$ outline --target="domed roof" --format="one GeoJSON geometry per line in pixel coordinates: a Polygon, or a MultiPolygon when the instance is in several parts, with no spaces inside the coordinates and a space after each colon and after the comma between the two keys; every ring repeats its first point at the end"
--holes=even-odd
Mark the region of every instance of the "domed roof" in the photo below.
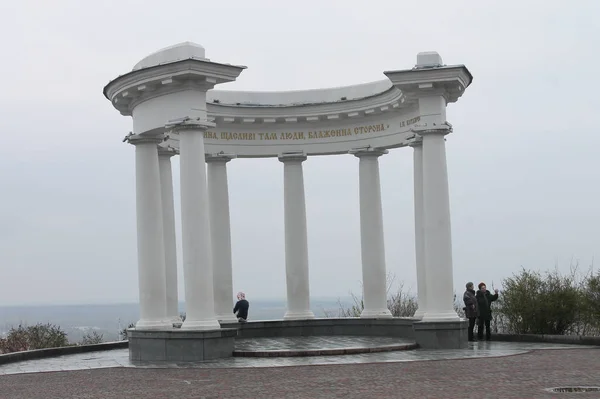
{"type": "Polygon", "coordinates": [[[205,55],[205,49],[201,45],[191,42],[185,42],[167,47],[149,55],[141,60],[133,67],[133,71],[160,65],[179,61],[189,59],[206,60],[205,55]]]}

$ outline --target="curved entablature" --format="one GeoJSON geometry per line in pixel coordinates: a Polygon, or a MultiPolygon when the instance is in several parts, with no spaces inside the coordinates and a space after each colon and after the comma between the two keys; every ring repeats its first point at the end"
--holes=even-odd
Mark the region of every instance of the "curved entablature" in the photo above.
{"type": "MultiPolygon", "coordinates": [[[[204,133],[206,153],[212,154],[217,153],[231,154],[240,157],[275,157],[285,153],[302,153],[306,155],[318,155],[343,154],[358,148],[393,148],[406,146],[415,135],[410,129],[421,120],[417,107],[413,107],[396,111],[384,112],[357,118],[344,118],[326,119],[313,122],[242,124],[218,124],[204,133]]],[[[177,134],[169,133],[166,144],[178,150],[179,142],[177,134]]]]}
{"type": "MultiPolygon", "coordinates": [[[[446,124],[445,110],[446,104],[457,101],[473,78],[463,65],[445,66],[437,53],[421,53],[414,69],[384,72],[388,79],[369,83],[325,89],[278,92],[227,91],[211,90],[217,84],[235,80],[245,67],[215,63],[206,58],[203,47],[192,43],[183,43],[154,53],[140,61],[130,73],[120,76],[105,87],[104,94],[122,114],[132,116],[135,135],[164,134],[167,121],[187,116],[214,121],[216,126],[205,132],[205,148],[207,153],[226,153],[241,157],[271,157],[290,152],[312,155],[345,153],[357,148],[371,147],[392,148],[405,146],[412,137],[411,127],[418,123],[425,126],[446,124]],[[442,99],[438,102],[422,101],[424,97],[442,99]]],[[[178,150],[178,134],[171,133],[166,143],[178,150]]]]}
{"type": "MultiPolygon", "coordinates": [[[[350,98],[345,96],[337,96],[341,89],[332,89],[333,95],[325,90],[320,90],[323,94],[321,102],[315,95],[303,97],[308,101],[301,103],[291,103],[287,105],[269,105],[269,99],[276,99],[273,93],[252,92],[247,98],[263,99],[267,101],[258,104],[248,105],[238,105],[224,104],[218,99],[223,92],[213,91],[208,93],[209,98],[213,96],[213,101],[207,103],[207,109],[210,116],[214,118],[216,122],[233,123],[294,123],[301,121],[316,122],[320,120],[343,118],[354,118],[382,112],[402,106],[405,101],[400,90],[392,86],[385,91],[363,97],[350,98]],[[338,101],[323,101],[333,97],[338,98],[338,101]]],[[[294,93],[298,99],[302,99],[302,94],[306,93],[310,95],[310,91],[294,93]]],[[[352,93],[353,85],[345,88],[348,93],[352,93]]],[[[235,97],[236,92],[227,92],[228,97],[235,97]]],[[[248,92],[244,92],[239,97],[243,98],[248,92]]]]}
{"type": "Polygon", "coordinates": [[[277,91],[246,91],[214,90],[208,93],[207,102],[239,107],[288,107],[342,102],[347,101],[364,99],[370,97],[376,96],[394,87],[389,79],[349,86],[309,90],[277,91]]]}

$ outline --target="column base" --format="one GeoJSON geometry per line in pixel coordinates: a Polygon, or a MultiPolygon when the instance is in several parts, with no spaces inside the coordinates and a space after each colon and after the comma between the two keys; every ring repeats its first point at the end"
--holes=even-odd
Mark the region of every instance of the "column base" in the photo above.
{"type": "Polygon", "coordinates": [[[180,316],[173,316],[167,319],[167,321],[175,328],[180,328],[183,322],[180,316]]]}
{"type": "Polygon", "coordinates": [[[141,319],[135,323],[135,329],[152,330],[166,330],[172,328],[172,323],[167,320],[145,319],[141,319]]]}
{"type": "Polygon", "coordinates": [[[284,316],[283,320],[296,320],[307,319],[311,319],[315,318],[315,317],[313,312],[309,310],[310,311],[303,311],[297,312],[287,311],[284,316]]]}
{"type": "Polygon", "coordinates": [[[393,317],[389,309],[385,308],[387,309],[372,309],[374,310],[367,309],[363,309],[360,316],[362,318],[391,318],[393,317]]]}
{"type": "Polygon", "coordinates": [[[236,322],[238,321],[238,318],[233,314],[228,314],[230,313],[227,314],[217,315],[216,318],[221,324],[221,322],[225,323],[236,322]]]}
{"type": "Polygon", "coordinates": [[[457,313],[453,310],[449,311],[443,312],[434,312],[426,311],[421,319],[424,322],[435,322],[439,321],[444,322],[456,322],[460,320],[460,318],[457,313]]]}
{"type": "Polygon", "coordinates": [[[189,362],[198,362],[231,357],[235,348],[235,338],[237,334],[237,329],[221,329],[208,331],[183,331],[179,330],[163,331],[147,331],[127,330],[129,345],[129,357],[132,362],[164,362],[168,363],[189,362]]]}
{"type": "Polygon", "coordinates": [[[186,319],[181,326],[182,331],[183,330],[219,330],[221,327],[219,323],[216,319],[200,320],[191,320],[187,318],[186,319]]]}
{"type": "Polygon", "coordinates": [[[468,321],[458,319],[455,321],[441,321],[431,322],[421,321],[413,323],[413,326],[415,339],[420,348],[425,349],[462,349],[468,347],[468,321]]]}
{"type": "Polygon", "coordinates": [[[413,316],[413,318],[420,319],[422,319],[426,312],[423,310],[417,309],[417,310],[413,316]]]}

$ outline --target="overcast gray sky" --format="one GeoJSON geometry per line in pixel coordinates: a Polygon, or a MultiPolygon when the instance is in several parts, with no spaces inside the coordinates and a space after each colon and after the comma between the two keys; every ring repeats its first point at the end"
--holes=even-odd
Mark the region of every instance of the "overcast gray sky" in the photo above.
{"type": "MultiPolygon", "coordinates": [[[[543,270],[557,266],[566,272],[573,258],[586,268],[599,253],[600,133],[598,125],[599,1],[367,1],[350,0],[154,1],[19,1],[0,5],[1,76],[0,217],[0,304],[137,301],[134,148],[120,141],[131,128],[131,119],[121,116],[102,95],[103,86],[118,75],[128,72],[139,59],[161,48],[187,40],[202,44],[211,60],[249,66],[238,81],[221,88],[247,90],[279,90],[321,88],[382,80],[384,70],[412,68],[420,51],[438,51],[446,64],[466,64],[475,80],[458,103],[450,105],[447,116],[455,131],[447,140],[451,200],[455,289],[461,293],[466,279],[496,284],[522,267],[543,270]]],[[[311,296],[341,296],[360,291],[361,272],[358,203],[358,160],[350,155],[312,158],[305,163],[311,296]]],[[[229,169],[235,291],[244,290],[250,298],[285,298],[283,219],[283,167],[276,159],[231,161],[229,169]]],[[[387,268],[409,287],[415,288],[412,161],[412,149],[396,149],[380,159],[387,268]]],[[[178,158],[174,159],[176,203],[180,202],[178,158]]],[[[180,295],[184,296],[180,263],[180,295]]]]}

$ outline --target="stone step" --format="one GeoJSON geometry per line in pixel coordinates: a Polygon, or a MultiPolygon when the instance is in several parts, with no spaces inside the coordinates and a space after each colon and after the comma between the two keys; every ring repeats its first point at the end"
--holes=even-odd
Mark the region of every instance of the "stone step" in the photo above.
{"type": "Polygon", "coordinates": [[[418,347],[416,343],[410,343],[408,344],[400,344],[382,345],[363,347],[332,348],[308,349],[294,349],[272,350],[234,350],[233,357],[297,357],[320,356],[330,356],[349,355],[369,353],[390,352],[394,351],[413,350],[418,347]]]}

